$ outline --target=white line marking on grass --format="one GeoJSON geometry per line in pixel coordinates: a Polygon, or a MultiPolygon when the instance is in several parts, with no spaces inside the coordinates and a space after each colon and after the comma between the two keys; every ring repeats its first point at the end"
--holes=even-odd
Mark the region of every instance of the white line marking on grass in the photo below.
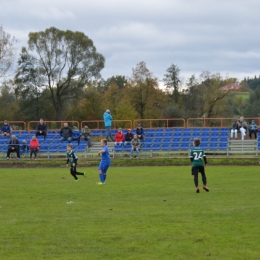
{"type": "Polygon", "coordinates": [[[212,208],[217,211],[221,211],[236,210],[241,210],[249,208],[259,208],[260,206],[258,205],[254,206],[244,206],[236,207],[222,208],[212,208]]]}

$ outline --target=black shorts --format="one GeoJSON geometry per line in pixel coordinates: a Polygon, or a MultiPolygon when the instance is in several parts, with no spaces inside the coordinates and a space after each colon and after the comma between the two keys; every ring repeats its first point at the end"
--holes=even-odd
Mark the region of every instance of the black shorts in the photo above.
{"type": "Polygon", "coordinates": [[[200,171],[201,174],[205,174],[205,170],[204,166],[195,166],[197,167],[192,167],[191,174],[193,175],[197,175],[200,171]]]}

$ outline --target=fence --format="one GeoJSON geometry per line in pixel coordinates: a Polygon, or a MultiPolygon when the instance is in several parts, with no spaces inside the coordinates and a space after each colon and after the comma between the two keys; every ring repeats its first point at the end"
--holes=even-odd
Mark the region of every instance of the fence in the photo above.
{"type": "MultiPolygon", "coordinates": [[[[76,126],[79,130],[80,123],[77,121],[45,121],[43,122],[47,125],[47,129],[50,130],[60,130],[63,126],[64,123],[68,123],[70,127],[76,126]]],[[[36,130],[36,128],[39,123],[39,121],[32,121],[28,122],[28,131],[35,130],[36,130]]]]}

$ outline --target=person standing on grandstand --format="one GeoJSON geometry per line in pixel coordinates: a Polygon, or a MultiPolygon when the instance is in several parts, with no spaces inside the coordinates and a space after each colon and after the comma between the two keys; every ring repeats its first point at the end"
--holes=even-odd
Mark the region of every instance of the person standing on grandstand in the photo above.
{"type": "Polygon", "coordinates": [[[42,118],[41,117],[39,124],[37,125],[36,132],[36,139],[39,135],[43,135],[44,136],[44,140],[46,139],[47,131],[47,126],[44,122],[42,118]]]}
{"type": "Polygon", "coordinates": [[[68,123],[64,123],[64,127],[60,130],[60,133],[61,137],[60,142],[67,140],[69,142],[71,142],[72,137],[72,133],[73,133],[71,128],[69,126],[68,128],[68,123]]]}
{"type": "Polygon", "coordinates": [[[2,136],[10,137],[11,133],[11,128],[8,123],[7,120],[4,120],[4,125],[2,127],[1,132],[2,136]]]}
{"type": "Polygon", "coordinates": [[[21,159],[20,158],[20,145],[19,141],[14,134],[13,136],[12,134],[12,138],[9,142],[9,144],[7,154],[7,158],[5,159],[9,160],[10,158],[10,153],[12,152],[16,152],[17,156],[17,160],[21,159]]]}
{"type": "Polygon", "coordinates": [[[114,140],[111,134],[111,130],[113,117],[112,116],[109,109],[107,109],[104,114],[103,116],[105,127],[107,131],[106,136],[106,138],[107,142],[109,137],[110,137],[111,141],[114,142],[114,140]]]}
{"type": "Polygon", "coordinates": [[[200,139],[196,138],[195,138],[193,143],[194,147],[190,152],[190,159],[192,163],[192,166],[191,173],[194,177],[194,182],[196,189],[196,193],[199,193],[198,176],[199,172],[200,172],[202,176],[203,188],[205,191],[209,192],[209,190],[207,186],[207,181],[205,172],[205,168],[207,165],[207,161],[206,156],[204,152],[200,147],[200,139]],[[204,164],[203,162],[204,159],[204,164]],[[203,157],[203,161],[202,159],[203,157]]]}
{"type": "Polygon", "coordinates": [[[249,134],[250,140],[252,135],[253,133],[255,137],[256,140],[257,138],[258,126],[256,124],[254,120],[253,121],[252,119],[251,124],[249,127],[249,134]]]}
{"type": "Polygon", "coordinates": [[[39,149],[39,142],[36,137],[37,136],[32,136],[32,138],[30,142],[30,159],[32,159],[32,157],[33,153],[35,157],[34,158],[36,161],[37,157],[37,153],[39,149]]]}
{"type": "Polygon", "coordinates": [[[230,139],[234,138],[232,137],[235,136],[236,141],[237,139],[237,134],[240,128],[239,120],[237,120],[233,123],[230,134],[230,139]]]}
{"type": "Polygon", "coordinates": [[[99,185],[101,185],[105,184],[106,176],[107,176],[106,174],[111,162],[110,157],[109,150],[107,146],[107,141],[108,140],[104,139],[102,141],[101,139],[101,144],[102,148],[98,153],[98,155],[101,155],[101,160],[98,168],[99,172],[99,174],[100,182],[96,183],[99,185]]]}
{"type": "Polygon", "coordinates": [[[241,140],[244,140],[245,134],[246,136],[247,128],[247,123],[244,119],[244,117],[240,117],[239,122],[240,126],[240,130],[239,128],[241,135],[241,140]]]}
{"type": "Polygon", "coordinates": [[[72,145],[71,144],[67,145],[67,162],[66,166],[67,168],[70,162],[71,169],[70,167],[70,172],[73,177],[74,177],[75,181],[78,181],[78,179],[77,175],[84,175],[82,176],[86,177],[86,172],[82,173],[83,172],[77,172],[77,170],[76,170],[78,158],[76,154],[72,149],[72,145]]]}

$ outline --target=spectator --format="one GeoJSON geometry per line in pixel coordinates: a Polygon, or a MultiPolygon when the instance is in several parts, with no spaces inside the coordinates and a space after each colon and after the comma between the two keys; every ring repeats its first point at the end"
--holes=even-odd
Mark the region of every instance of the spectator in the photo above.
{"type": "Polygon", "coordinates": [[[44,136],[44,140],[46,139],[47,131],[47,126],[44,122],[42,118],[41,117],[39,124],[37,125],[36,132],[36,139],[39,135],[43,135],[44,136]]]}
{"type": "Polygon", "coordinates": [[[11,128],[8,123],[7,120],[4,120],[4,125],[3,125],[1,130],[2,134],[2,136],[10,137],[11,133],[11,128]]]}
{"type": "Polygon", "coordinates": [[[84,139],[85,140],[88,142],[88,147],[91,147],[92,146],[91,137],[91,129],[87,126],[89,125],[85,124],[81,131],[82,132],[82,136],[84,139]]]}
{"type": "Polygon", "coordinates": [[[125,139],[124,145],[131,144],[131,142],[133,138],[133,133],[131,131],[133,130],[129,129],[128,129],[126,134],[125,135],[124,141],[125,139]]]}
{"type": "Polygon", "coordinates": [[[253,121],[252,119],[251,124],[249,127],[249,134],[250,140],[252,135],[253,133],[255,137],[256,140],[257,138],[258,126],[256,125],[254,119],[253,121]]]}
{"type": "Polygon", "coordinates": [[[23,139],[22,144],[20,148],[20,155],[24,153],[27,153],[29,150],[30,149],[28,145],[27,146],[27,142],[28,141],[24,140],[23,139]]]}
{"type": "Polygon", "coordinates": [[[68,125],[68,123],[64,123],[64,127],[62,129],[61,127],[60,133],[61,137],[60,142],[67,140],[69,142],[71,142],[72,138],[72,130],[68,125]]]}
{"type": "Polygon", "coordinates": [[[115,145],[122,145],[124,141],[124,134],[122,132],[122,128],[119,128],[118,131],[115,136],[115,145]]]}
{"type": "Polygon", "coordinates": [[[32,155],[33,153],[35,157],[34,158],[36,161],[37,157],[37,153],[39,149],[39,143],[36,137],[37,136],[32,136],[32,138],[30,142],[30,159],[32,159],[32,155]]]}
{"type": "Polygon", "coordinates": [[[73,128],[72,137],[72,141],[77,141],[79,146],[80,143],[80,139],[82,134],[81,133],[77,127],[78,126],[74,126],[73,128]]]}
{"type": "Polygon", "coordinates": [[[20,158],[20,144],[18,140],[15,135],[12,135],[12,139],[9,142],[9,144],[7,154],[7,158],[5,159],[9,160],[10,158],[10,153],[12,152],[16,152],[17,156],[17,160],[21,159],[20,158]]]}
{"type": "Polygon", "coordinates": [[[240,122],[240,130],[239,128],[241,135],[241,140],[244,140],[245,134],[246,136],[247,127],[247,123],[244,119],[244,117],[240,117],[239,124],[240,122]]]}
{"type": "Polygon", "coordinates": [[[139,160],[140,156],[139,148],[140,144],[140,141],[137,135],[135,133],[134,137],[131,142],[132,146],[132,148],[130,154],[130,158],[132,159],[133,152],[136,151],[137,153],[137,157],[139,160]]]}
{"type": "Polygon", "coordinates": [[[103,116],[104,120],[104,123],[107,131],[106,136],[106,140],[108,141],[109,136],[111,140],[112,141],[114,142],[114,140],[111,134],[111,130],[112,122],[113,119],[110,113],[110,111],[111,110],[107,109],[104,114],[103,116]]]}
{"type": "Polygon", "coordinates": [[[231,134],[230,139],[232,139],[235,134],[235,138],[237,141],[237,134],[240,128],[239,120],[236,120],[233,124],[231,130],[231,134]]]}
{"type": "Polygon", "coordinates": [[[143,141],[144,139],[144,130],[142,126],[140,125],[142,124],[138,124],[136,131],[136,132],[138,139],[143,141]]]}

